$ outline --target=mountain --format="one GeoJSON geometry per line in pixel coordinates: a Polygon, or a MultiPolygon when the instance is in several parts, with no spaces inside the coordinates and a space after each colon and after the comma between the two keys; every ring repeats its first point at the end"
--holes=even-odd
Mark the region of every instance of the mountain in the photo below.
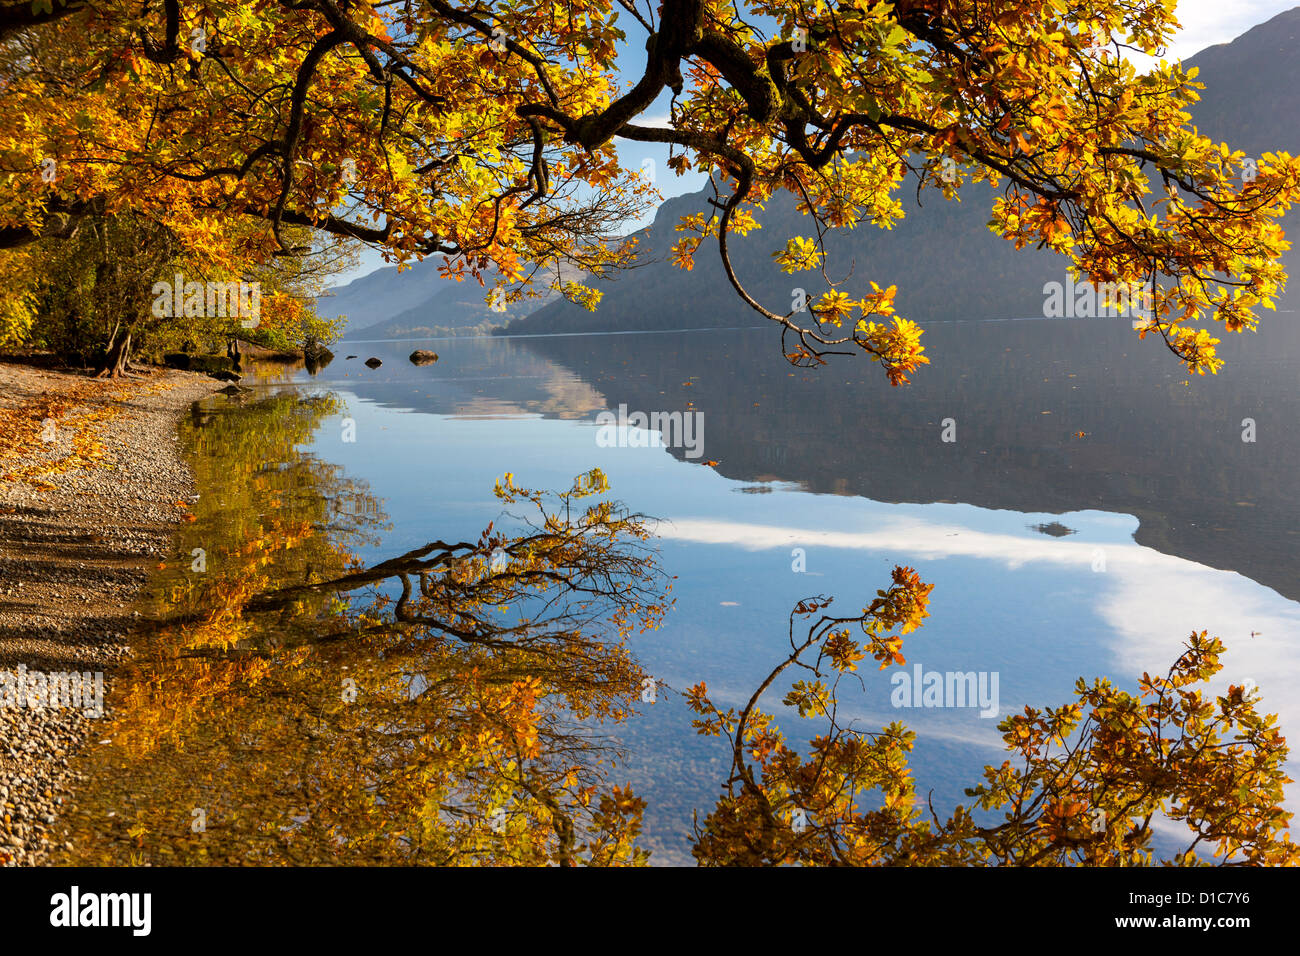
{"type": "Polygon", "coordinates": [[[414,307],[430,298],[445,282],[437,273],[437,261],[427,258],[399,274],[396,266],[382,268],[352,281],[340,287],[329,290],[315,302],[318,314],[332,319],[344,314],[347,318],[345,337],[351,337],[354,333],[414,307]]]}
{"type": "Polygon", "coordinates": [[[1296,81],[1300,69],[1300,7],[1281,13],[1229,43],[1210,46],[1186,61],[1186,65],[1199,67],[1197,81],[1206,85],[1193,109],[1194,119],[1204,133],[1227,142],[1233,147],[1257,156],[1264,151],[1286,150],[1293,155],[1300,151],[1300,88],[1296,81]]]}
{"type": "Polygon", "coordinates": [[[465,334],[472,331],[485,332],[510,320],[527,316],[550,301],[549,295],[507,304],[503,312],[494,311],[486,300],[490,290],[472,279],[457,281],[438,274],[441,257],[430,257],[399,272],[396,266],[382,268],[329,291],[317,300],[317,312],[327,318],[347,316],[343,339],[377,339],[465,334]]]}
{"type": "MultiPolygon", "coordinates": [[[[1065,279],[1065,260],[1051,252],[1021,250],[992,235],[986,227],[993,196],[987,186],[964,188],[960,204],[928,196],[924,210],[913,210],[889,232],[865,225],[850,233],[842,233],[828,243],[827,273],[836,280],[850,277],[854,284],[898,285],[896,308],[900,314],[918,320],[953,317],[976,318],[1041,314],[1043,281],[1065,279]]],[[[661,206],[652,225],[638,236],[647,264],[596,285],[605,294],[595,314],[560,299],[526,318],[512,322],[501,334],[684,329],[762,324],[763,319],[742,304],[724,274],[715,246],[705,245],[696,256],[694,269],[685,273],[666,260],[671,246],[683,236],[675,228],[682,215],[706,211],[707,198],[703,192],[670,199],[661,206]]],[[[795,198],[782,192],[767,203],[761,230],[732,241],[732,260],[738,276],[758,301],[767,303],[776,311],[785,311],[800,289],[813,296],[821,291],[820,278],[785,275],[773,264],[770,253],[790,236],[815,234],[813,224],[795,209],[795,198]]]]}
{"type": "MultiPolygon", "coordinates": [[[[959,204],[927,191],[919,209],[915,196],[902,195],[907,218],[887,232],[868,225],[837,234],[829,245],[828,275],[837,280],[851,275],[850,287],[897,284],[896,308],[901,315],[923,322],[948,319],[1041,316],[1045,281],[1066,282],[1066,259],[1049,252],[1015,248],[986,228],[995,192],[985,185],[964,187],[959,204]]],[[[671,198],[660,207],[652,225],[638,234],[646,265],[597,284],[605,295],[594,314],[560,298],[523,319],[512,320],[499,334],[681,329],[762,324],[763,320],[739,301],[723,273],[714,245],[701,248],[693,270],[685,273],[667,261],[670,247],[683,236],[674,229],[681,215],[709,210],[705,192],[671,198]]],[[[1293,79],[1300,74],[1300,7],[1255,27],[1230,43],[1208,48],[1185,62],[1200,69],[1198,80],[1207,86],[1192,113],[1201,131],[1255,155],[1267,149],[1300,153],[1300,91],[1293,79]]],[[[793,198],[784,193],[770,201],[761,219],[764,228],[732,243],[737,274],[759,301],[785,312],[802,277],[786,275],[774,266],[769,255],[790,236],[815,234],[809,219],[797,212],[793,198]]],[[[1300,234],[1300,211],[1293,210],[1283,222],[1289,234],[1300,234]]],[[[1294,249],[1286,260],[1292,270],[1300,269],[1300,257],[1294,249]]],[[[810,278],[805,280],[810,292],[818,288],[810,278]]]]}

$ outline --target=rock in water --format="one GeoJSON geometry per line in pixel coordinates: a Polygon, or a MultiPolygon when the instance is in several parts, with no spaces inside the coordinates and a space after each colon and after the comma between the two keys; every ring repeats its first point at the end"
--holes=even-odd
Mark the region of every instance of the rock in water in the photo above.
{"type": "Polygon", "coordinates": [[[376,357],[370,357],[363,363],[368,367],[373,369],[381,366],[383,361],[376,357]]]}
{"type": "Polygon", "coordinates": [[[414,350],[408,359],[415,365],[420,366],[432,364],[437,362],[439,357],[437,353],[427,350],[414,350]]]}

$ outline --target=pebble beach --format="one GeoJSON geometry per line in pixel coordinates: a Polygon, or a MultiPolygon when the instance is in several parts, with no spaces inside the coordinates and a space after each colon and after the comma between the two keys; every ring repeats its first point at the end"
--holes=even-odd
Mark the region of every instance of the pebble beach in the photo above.
{"type": "Polygon", "coordinates": [[[160,369],[140,379],[102,381],[80,374],[0,361],[0,865],[39,865],[50,851],[58,818],[76,784],[71,758],[98,743],[110,718],[113,669],[130,653],[129,633],[140,612],[134,609],[151,571],[165,555],[195,490],[177,435],[177,420],[194,401],[219,390],[221,383],[201,374],[160,369]],[[39,428],[39,441],[30,441],[31,428],[39,428]]]}

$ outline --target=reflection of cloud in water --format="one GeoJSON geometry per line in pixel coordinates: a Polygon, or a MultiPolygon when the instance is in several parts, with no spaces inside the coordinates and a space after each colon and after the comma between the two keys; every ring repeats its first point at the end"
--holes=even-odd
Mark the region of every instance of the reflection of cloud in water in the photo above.
{"type": "MultiPolygon", "coordinates": [[[[1032,565],[1077,573],[1099,581],[1095,612],[1110,630],[1111,679],[1129,687],[1142,673],[1165,674],[1190,632],[1204,630],[1225,640],[1224,668],[1210,685],[1214,694],[1250,678],[1260,685],[1268,713],[1278,713],[1283,732],[1292,731],[1293,768],[1300,739],[1300,697],[1289,692],[1300,680],[1300,605],[1235,572],[1217,570],[1114,537],[1117,516],[1082,511],[1069,517],[1078,534],[1053,539],[1033,532],[1022,535],[977,530],[964,525],[890,516],[866,531],[826,530],[710,519],[676,518],[658,527],[661,538],[755,550],[810,546],[880,552],[899,564],[919,559],[970,558],[1001,562],[1009,571],[1032,565]],[[1100,556],[1104,561],[1104,572],[1092,571],[1100,556]]],[[[923,718],[914,728],[928,736],[953,739],[969,733],[923,717],[939,716],[916,711],[908,715],[923,718]]],[[[971,515],[998,515],[973,508],[971,515]]]]}
{"type": "MultiPolygon", "coordinates": [[[[536,390],[541,397],[509,400],[488,396],[477,396],[456,401],[453,413],[455,417],[482,419],[515,418],[525,415],[547,415],[564,420],[580,420],[606,409],[608,403],[605,397],[576,376],[557,369],[551,375],[527,377],[539,381],[536,390]]],[[[470,379],[461,378],[450,380],[459,385],[470,379]]],[[[512,381],[518,381],[524,377],[514,376],[512,381]]],[[[495,377],[484,381],[496,381],[495,377]]]]}

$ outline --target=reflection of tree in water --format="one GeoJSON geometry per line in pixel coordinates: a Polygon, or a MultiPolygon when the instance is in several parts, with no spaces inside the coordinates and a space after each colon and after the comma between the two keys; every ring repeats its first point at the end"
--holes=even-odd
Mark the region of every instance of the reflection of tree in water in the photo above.
{"type": "Polygon", "coordinates": [[[185,566],[164,579],[155,626],[137,642],[137,658],[116,682],[123,688],[107,760],[70,816],[75,860],[100,863],[345,863],[624,862],[645,856],[632,848],[642,802],[603,781],[612,755],[594,727],[624,718],[644,679],[626,644],[632,631],[658,624],[667,584],[647,548],[644,522],[604,499],[605,476],[591,471],[559,495],[524,490],[507,475],[496,491],[520,527],[511,535],[489,527],[476,542],[437,542],[366,569],[348,551],[380,526],[383,516],[365,488],[333,466],[296,451],[336,403],[284,394],[228,415],[200,415],[191,435],[199,487],[222,489],[221,500],[200,499],[180,546],[185,566]],[[189,570],[202,553],[207,572],[189,570]]]}
{"type": "MultiPolygon", "coordinates": [[[[197,409],[189,436],[200,487],[222,489],[195,505],[195,521],[181,538],[182,566],[161,576],[156,623],[137,639],[137,658],[118,679],[117,718],[87,790],[68,818],[75,847],[67,863],[634,863],[647,857],[636,845],[644,803],[610,781],[615,757],[598,727],[626,719],[645,679],[626,642],[634,631],[659,625],[668,584],[655,562],[645,521],[605,500],[606,478],[593,470],[560,494],[521,489],[508,474],[496,489],[514,530],[487,529],[476,541],[434,542],[366,568],[350,551],[387,526],[377,501],[338,468],[297,450],[338,403],[285,393],[223,415],[197,409]]],[[[790,651],[740,710],[719,708],[702,683],[685,692],[699,732],[726,739],[732,763],[716,807],[696,820],[693,853],[705,865],[1139,864],[1152,862],[1155,824],[1166,817],[1184,822],[1192,835],[1169,860],[1189,864],[1203,846],[1234,862],[1295,863],[1297,849],[1284,838],[1285,740],[1244,687],[1213,699],[1196,687],[1218,671],[1222,643],[1197,634],[1164,678],[1144,678],[1135,696],[1102,681],[1077,683],[1076,700],[1058,709],[1026,709],[1000,724],[1010,760],[987,769],[969,804],[941,818],[916,790],[907,759],[916,735],[900,723],[866,733],[839,718],[842,686],[868,657],[885,667],[903,664],[903,638],[925,619],[931,587],[908,568],[896,568],[891,585],[859,613],[829,614],[827,597],[803,600],[789,618],[790,651]],[[759,698],[784,689],[783,704],[823,726],[804,754],[787,742],[759,698]]]]}
{"type": "MultiPolygon", "coordinates": [[[[926,618],[930,590],[910,568],[898,567],[889,586],[866,609],[843,617],[828,613],[831,598],[801,600],[789,618],[790,649],[741,709],[720,709],[701,682],[686,693],[700,734],[725,738],[731,752],[731,770],[716,807],[695,825],[693,854],[702,865],[1150,865],[1157,857],[1153,844],[1157,826],[1169,821],[1185,838],[1160,855],[1163,862],[1195,866],[1207,850],[1228,865],[1296,865],[1300,851],[1285,832],[1291,815],[1283,809],[1287,748],[1274,716],[1257,712],[1258,698],[1241,685],[1214,699],[1198,687],[1221,670],[1222,641],[1195,632],[1165,676],[1143,675],[1137,694],[1129,694],[1106,680],[1076,681],[1075,700],[1059,708],[1026,708],[999,723],[1009,759],[985,768],[983,780],[965,791],[974,800],[944,818],[918,794],[907,759],[917,735],[897,721],[876,732],[862,732],[840,716],[841,684],[852,685],[859,662],[870,656],[884,668],[904,663],[902,638],[926,618]],[[789,669],[798,674],[781,703],[826,727],[803,754],[784,739],[772,716],[760,709],[760,697],[789,669]]],[[[932,685],[935,704],[942,707],[942,687],[932,685]]]]}

